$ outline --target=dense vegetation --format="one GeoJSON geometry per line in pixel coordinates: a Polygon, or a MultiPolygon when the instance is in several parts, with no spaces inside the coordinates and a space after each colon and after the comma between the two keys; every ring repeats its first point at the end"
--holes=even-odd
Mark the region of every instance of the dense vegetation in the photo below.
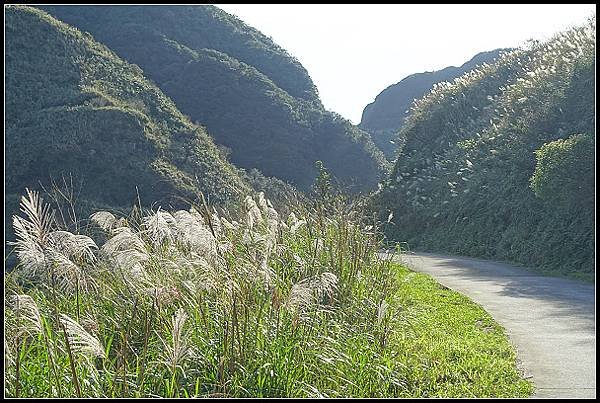
{"type": "Polygon", "coordinates": [[[16,245],[20,265],[6,276],[5,392],[8,397],[329,397],[528,396],[532,388],[515,369],[515,354],[504,333],[485,311],[459,294],[443,288],[427,276],[408,271],[377,255],[381,238],[377,227],[361,219],[361,209],[338,202],[328,192],[312,206],[282,217],[260,193],[256,198],[248,196],[238,216],[219,213],[202,205],[174,212],[136,208],[124,218],[102,210],[93,214],[85,226],[87,235],[65,231],[54,221],[51,208],[33,191],[21,200],[22,214],[12,220],[18,237],[16,245]]]}
{"type": "MultiPolygon", "coordinates": [[[[64,21],[91,33],[101,42],[108,43],[117,54],[134,52],[135,44],[143,41],[152,48],[161,35],[165,41],[172,41],[186,48],[195,50],[208,49],[216,49],[248,65],[253,66],[292,96],[319,103],[317,90],[304,67],[294,58],[270,39],[257,30],[245,24],[233,16],[214,6],[177,6],[161,7],[135,6],[117,7],[95,6],[64,7],[58,6],[44,6],[43,8],[64,21]],[[122,32],[128,36],[119,37],[122,32]]],[[[153,75],[160,76],[160,72],[169,73],[166,69],[174,60],[159,54],[151,54],[148,49],[140,48],[132,57],[146,60],[152,56],[152,65],[148,66],[153,75]]],[[[161,82],[169,77],[162,77],[161,82]]]]}
{"type": "Polygon", "coordinates": [[[12,6],[5,9],[6,35],[5,141],[7,173],[5,177],[6,199],[13,207],[6,210],[9,218],[18,204],[18,195],[27,187],[38,188],[40,184],[51,189],[51,178],[60,183],[65,176],[73,180],[73,190],[83,203],[115,207],[129,205],[140,197],[142,204],[175,202],[178,197],[193,198],[200,192],[215,202],[233,200],[249,190],[249,186],[239,177],[237,170],[225,160],[206,132],[181,114],[171,100],[145,78],[139,68],[120,59],[111,51],[90,37],[35,8],[12,6]]]}
{"type": "Polygon", "coordinates": [[[42,7],[6,7],[6,215],[11,216],[20,204],[21,214],[12,218],[11,262],[5,264],[5,395],[15,397],[527,397],[533,388],[515,368],[515,353],[501,327],[480,307],[422,274],[413,273],[379,253],[385,241],[372,204],[385,220],[388,240],[408,241],[410,247],[510,260],[540,268],[592,278],[594,254],[594,116],[595,22],[570,30],[545,43],[533,42],[523,49],[482,53],[461,67],[411,76],[383,92],[363,114],[363,125],[377,135],[378,144],[389,156],[396,155],[394,170],[371,199],[332,192],[334,182],[345,190],[372,188],[388,165],[368,133],[322,107],[315,86],[300,63],[256,30],[213,6],[42,7]],[[47,187],[52,207],[27,188],[47,187]],[[436,82],[432,90],[414,104],[404,123],[408,102],[423,95],[436,82]],[[393,155],[388,140],[393,132],[396,150],[393,155]]]}
{"type": "Polygon", "coordinates": [[[543,269],[592,278],[594,271],[594,218],[595,80],[595,21],[591,19],[587,25],[571,29],[544,43],[532,42],[525,48],[505,53],[493,64],[482,66],[453,81],[436,85],[432,91],[414,104],[409,117],[398,138],[399,152],[393,172],[378,197],[383,216],[394,211],[395,225],[388,234],[395,238],[409,241],[410,247],[508,260],[543,269]]]}
{"type": "Polygon", "coordinates": [[[207,128],[216,143],[222,146],[235,165],[247,169],[256,168],[264,174],[285,180],[306,191],[318,173],[313,164],[320,159],[347,188],[368,189],[376,184],[386,166],[384,157],[371,140],[369,135],[335,113],[323,110],[314,85],[304,68],[293,58],[263,35],[232,16],[213,6],[143,6],[97,7],[49,6],[43,8],[60,19],[90,33],[125,59],[138,65],[176,104],[180,110],[207,128]]]}
{"type": "Polygon", "coordinates": [[[374,101],[365,107],[359,127],[369,132],[374,142],[390,160],[394,158],[397,147],[394,140],[398,132],[403,125],[414,99],[419,99],[432,89],[434,84],[455,79],[481,65],[492,62],[497,59],[501,49],[479,53],[470,60],[459,67],[450,66],[438,71],[419,73],[413,74],[390,86],[381,92],[374,101]]]}

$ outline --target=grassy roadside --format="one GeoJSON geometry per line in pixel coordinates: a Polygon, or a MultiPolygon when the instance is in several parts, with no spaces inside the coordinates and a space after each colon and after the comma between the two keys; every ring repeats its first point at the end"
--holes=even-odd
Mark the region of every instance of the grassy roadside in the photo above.
{"type": "Polygon", "coordinates": [[[397,294],[397,303],[403,308],[399,311],[407,318],[411,318],[399,333],[396,341],[401,352],[398,359],[411,369],[407,377],[412,396],[425,397],[528,397],[533,391],[533,385],[521,377],[515,365],[516,354],[503,330],[484,309],[463,295],[441,285],[428,275],[411,271],[403,266],[397,265],[399,287],[397,294]]]}
{"type": "Polygon", "coordinates": [[[247,198],[238,215],[208,209],[206,204],[175,212],[133,210],[128,217],[116,217],[108,212],[96,213],[83,228],[88,235],[70,233],[56,224],[42,200],[33,192],[22,198],[22,218],[15,219],[19,265],[5,276],[5,392],[7,396],[32,397],[420,397],[432,396],[479,397],[517,397],[529,395],[532,387],[520,378],[514,364],[515,355],[502,331],[482,309],[460,294],[443,289],[428,276],[414,273],[376,254],[382,243],[377,223],[369,223],[358,209],[324,202],[282,218],[262,194],[247,198]]]}

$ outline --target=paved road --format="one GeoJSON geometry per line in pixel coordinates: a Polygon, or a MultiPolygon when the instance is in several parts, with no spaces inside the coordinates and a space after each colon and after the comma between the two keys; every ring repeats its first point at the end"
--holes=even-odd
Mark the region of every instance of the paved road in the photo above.
{"type": "Polygon", "coordinates": [[[440,283],[466,295],[482,306],[503,326],[516,349],[520,367],[526,376],[531,376],[536,388],[535,397],[561,397],[596,398],[595,297],[594,285],[566,279],[543,276],[511,265],[477,259],[421,253],[412,253],[400,256],[402,261],[414,270],[432,275],[440,283]]]}

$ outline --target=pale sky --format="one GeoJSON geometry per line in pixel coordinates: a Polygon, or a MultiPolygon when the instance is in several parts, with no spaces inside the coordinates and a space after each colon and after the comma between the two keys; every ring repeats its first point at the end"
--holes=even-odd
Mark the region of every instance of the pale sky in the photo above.
{"type": "Polygon", "coordinates": [[[241,19],[271,38],[299,60],[308,71],[319,92],[325,107],[342,115],[356,124],[360,122],[362,111],[382,90],[413,73],[438,70],[451,65],[459,66],[479,52],[504,47],[516,47],[530,39],[547,39],[560,30],[582,23],[595,12],[595,5],[386,5],[248,5],[221,4],[217,6],[241,19]]]}

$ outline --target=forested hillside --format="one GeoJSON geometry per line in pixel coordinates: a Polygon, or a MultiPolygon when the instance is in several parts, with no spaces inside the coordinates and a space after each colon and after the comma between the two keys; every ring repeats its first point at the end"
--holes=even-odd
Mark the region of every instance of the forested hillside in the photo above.
{"type": "Polygon", "coordinates": [[[207,128],[216,143],[222,146],[236,165],[248,169],[255,168],[268,176],[274,176],[292,183],[303,189],[309,188],[317,174],[314,162],[320,159],[339,180],[351,188],[366,189],[376,184],[386,165],[384,157],[372,142],[369,135],[338,115],[323,109],[314,84],[300,63],[262,34],[234,17],[213,6],[186,6],[134,7],[47,6],[43,8],[64,21],[90,33],[125,59],[138,65],[176,104],[181,111],[207,128]]]}
{"type": "Polygon", "coordinates": [[[594,273],[594,219],[595,79],[595,21],[591,19],[587,25],[569,30],[544,43],[532,42],[525,48],[505,53],[496,63],[480,67],[451,82],[436,85],[431,92],[414,104],[407,122],[399,133],[399,153],[393,172],[378,197],[383,216],[394,212],[393,225],[388,227],[389,235],[397,240],[408,240],[410,247],[515,261],[531,266],[564,272],[594,273]]]}
{"type": "Polygon", "coordinates": [[[178,196],[192,198],[201,190],[211,201],[222,202],[237,198],[240,192],[247,192],[249,188],[239,176],[237,170],[224,159],[205,130],[191,123],[159,89],[145,78],[139,68],[124,61],[88,34],[84,34],[35,8],[16,6],[5,9],[6,35],[5,59],[6,63],[5,92],[6,201],[13,207],[5,211],[10,216],[25,187],[38,188],[40,183],[49,189],[51,176],[60,184],[63,176],[71,176],[80,202],[112,207],[132,204],[140,197],[142,203],[174,201],[178,196]]]}
{"type": "Polygon", "coordinates": [[[433,85],[440,82],[450,81],[473,69],[477,66],[492,62],[497,59],[502,49],[497,49],[492,51],[479,53],[470,60],[459,67],[451,66],[438,71],[419,73],[413,74],[390,86],[381,92],[374,101],[365,107],[359,127],[369,132],[374,142],[384,153],[390,159],[394,158],[394,153],[397,148],[394,138],[402,126],[413,101],[420,98],[432,89],[433,85]]]}

